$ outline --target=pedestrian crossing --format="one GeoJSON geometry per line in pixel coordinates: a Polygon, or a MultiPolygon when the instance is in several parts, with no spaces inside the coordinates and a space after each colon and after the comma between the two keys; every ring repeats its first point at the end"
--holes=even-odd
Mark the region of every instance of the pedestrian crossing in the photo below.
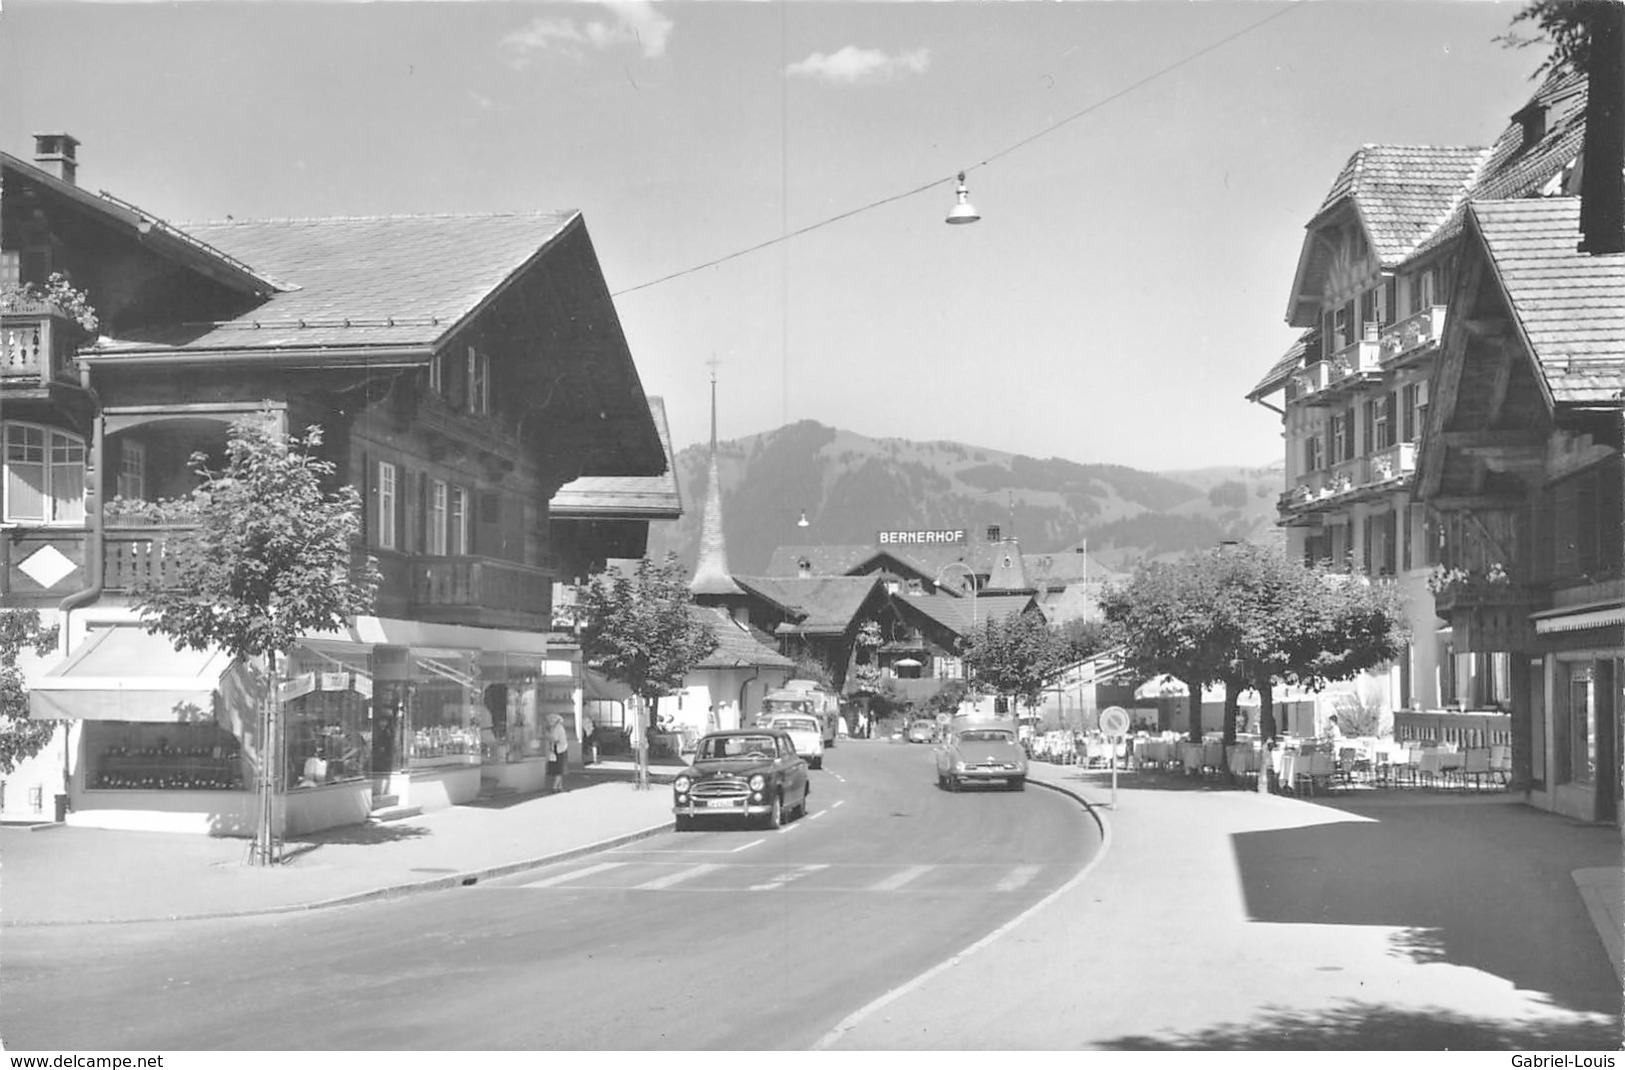
{"type": "Polygon", "coordinates": [[[704,861],[654,856],[582,864],[564,863],[530,879],[516,879],[483,886],[528,891],[720,892],[744,894],[782,892],[839,892],[922,895],[980,895],[1013,893],[1045,881],[1046,865],[986,863],[889,864],[704,861]]]}

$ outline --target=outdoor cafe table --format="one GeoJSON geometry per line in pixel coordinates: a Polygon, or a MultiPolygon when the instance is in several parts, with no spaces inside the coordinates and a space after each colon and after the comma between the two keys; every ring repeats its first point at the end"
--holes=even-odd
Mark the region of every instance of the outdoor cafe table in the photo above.
{"type": "Polygon", "coordinates": [[[1174,759],[1172,745],[1166,740],[1138,739],[1134,745],[1134,758],[1136,766],[1154,765],[1159,766],[1165,765],[1174,759]]]}
{"type": "Polygon", "coordinates": [[[1255,747],[1243,744],[1231,747],[1228,759],[1228,769],[1236,778],[1242,778],[1257,773],[1261,766],[1261,752],[1255,747]]]}
{"type": "Polygon", "coordinates": [[[1423,748],[1418,753],[1417,770],[1419,777],[1430,780],[1447,774],[1464,766],[1464,755],[1459,752],[1449,751],[1438,748],[1423,748]]]}

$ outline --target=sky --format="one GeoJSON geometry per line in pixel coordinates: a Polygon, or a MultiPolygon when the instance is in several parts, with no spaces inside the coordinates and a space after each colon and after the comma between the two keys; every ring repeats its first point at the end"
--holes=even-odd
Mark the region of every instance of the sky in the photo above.
{"type": "Polygon", "coordinates": [[[408,2],[0,0],[0,149],[30,159],[33,132],[68,132],[79,139],[79,184],[114,194],[168,220],[580,209],[647,392],[664,398],[677,449],[708,438],[710,377],[716,375],[720,436],[727,440],[807,419],[868,436],[957,441],[1002,451],[1163,471],[1281,461],[1280,416],[1243,398],[1298,334],[1283,320],[1305,226],[1348,157],[1364,143],[1489,145],[1531,91],[1541,51],[1497,44],[1521,4],[1478,0],[1073,0],[1069,2],[676,0],[659,3],[408,2]],[[961,170],[980,222],[945,225],[961,170]]]}

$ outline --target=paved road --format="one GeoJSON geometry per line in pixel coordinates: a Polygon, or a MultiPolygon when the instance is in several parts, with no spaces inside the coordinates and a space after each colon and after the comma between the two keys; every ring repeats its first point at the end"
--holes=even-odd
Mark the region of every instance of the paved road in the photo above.
{"type": "Polygon", "coordinates": [[[805,1048],[852,1011],[979,939],[1075,876],[1098,846],[1096,828],[1074,801],[1049,791],[957,793],[938,791],[927,746],[877,745],[838,747],[815,776],[811,814],[775,832],[737,826],[658,836],[606,853],[470,888],[313,914],[99,928],[92,942],[75,929],[19,930],[6,934],[6,1043],[22,1049],[563,1048],[728,1049],[805,1048]]]}

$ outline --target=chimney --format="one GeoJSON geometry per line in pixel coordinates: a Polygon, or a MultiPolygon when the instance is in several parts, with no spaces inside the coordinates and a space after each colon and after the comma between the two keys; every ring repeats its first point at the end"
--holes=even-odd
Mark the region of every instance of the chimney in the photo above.
{"type": "Polygon", "coordinates": [[[1594,254],[1625,252],[1625,3],[1602,3],[1587,6],[1590,52],[1584,150],[1585,160],[1581,177],[1580,241],[1576,251],[1594,254]]]}
{"type": "Polygon", "coordinates": [[[798,578],[810,578],[812,574],[812,564],[808,558],[804,557],[798,559],[797,564],[797,570],[798,578]]]}
{"type": "Polygon", "coordinates": [[[42,169],[64,182],[75,185],[77,168],[76,151],[79,141],[66,133],[41,134],[36,132],[34,163],[42,169]]]}
{"type": "Polygon", "coordinates": [[[986,540],[991,543],[997,543],[1001,541],[1001,528],[997,525],[989,525],[986,530],[986,540]]]}

